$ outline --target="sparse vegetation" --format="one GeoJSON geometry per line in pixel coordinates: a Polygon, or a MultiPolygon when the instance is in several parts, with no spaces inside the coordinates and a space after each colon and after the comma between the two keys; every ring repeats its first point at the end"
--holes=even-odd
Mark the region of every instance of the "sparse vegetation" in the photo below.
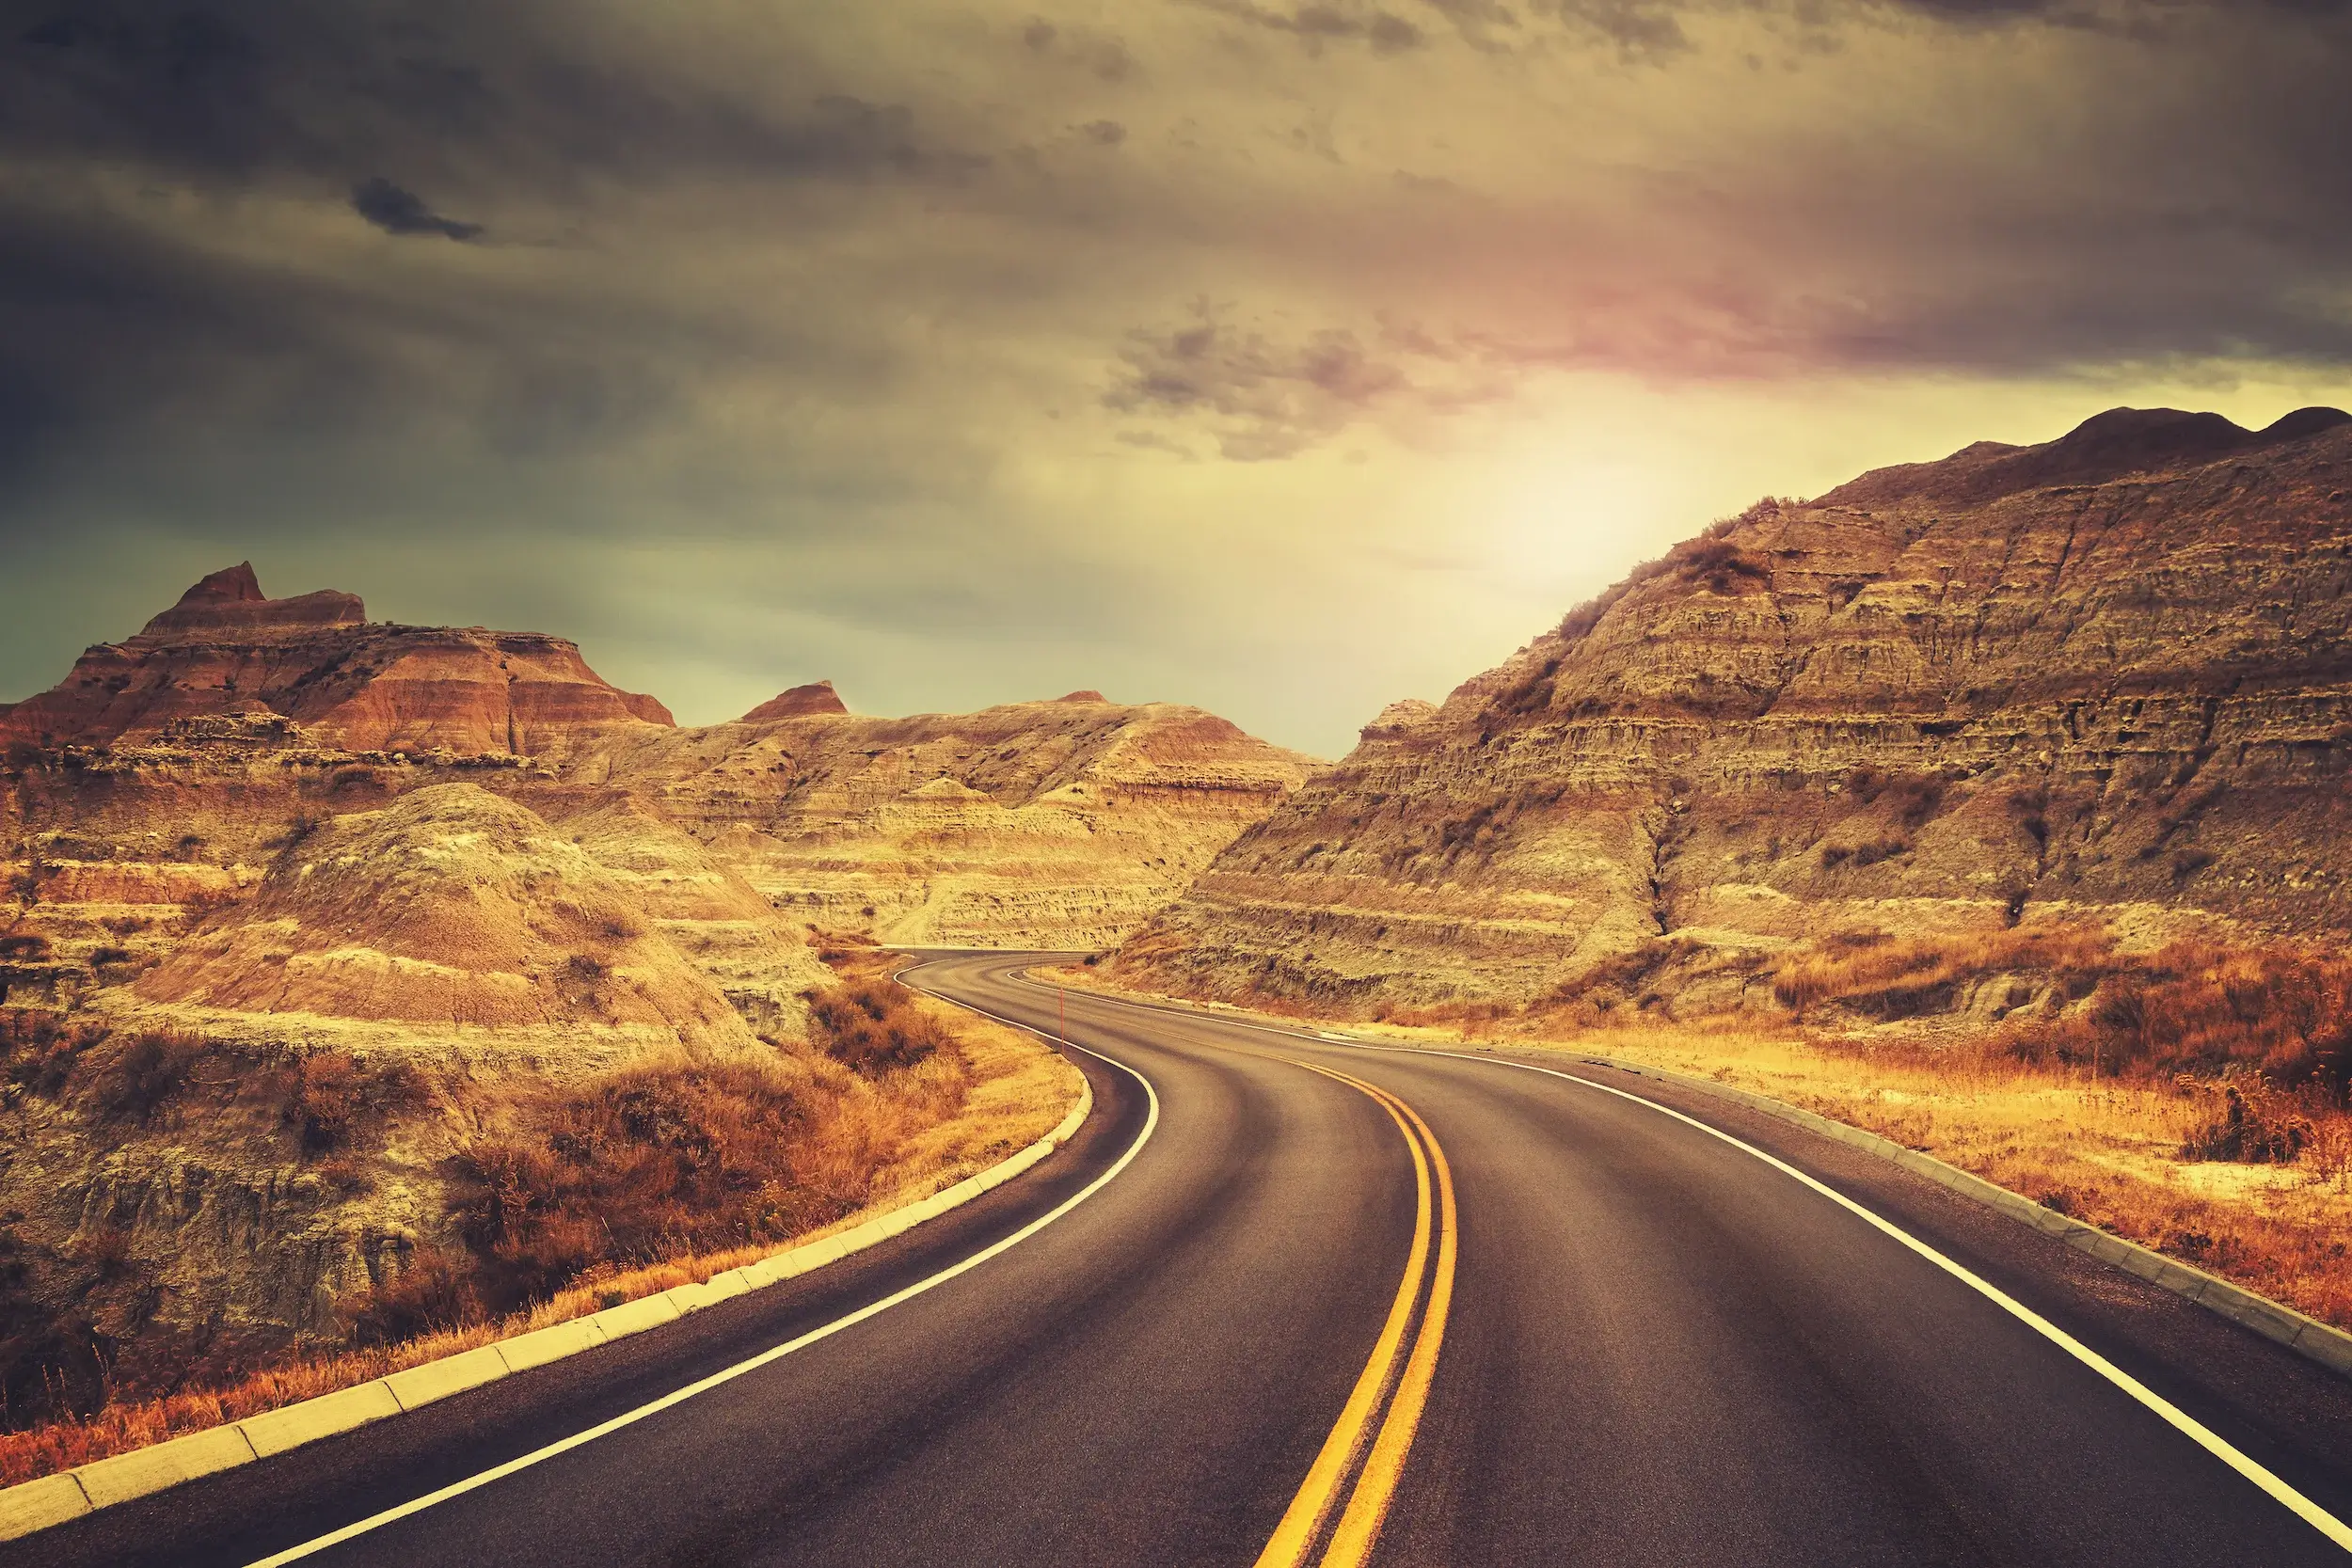
{"type": "Polygon", "coordinates": [[[883,978],[851,980],[811,996],[809,1024],[811,1041],[834,1059],[866,1076],[876,1077],[917,1065],[952,1042],[942,1023],[917,1007],[905,990],[883,978]]]}
{"type": "Polygon", "coordinates": [[[201,1037],[184,1031],[160,1028],[142,1031],[118,1043],[112,1056],[95,1067],[90,1088],[91,1102],[103,1119],[145,1123],[151,1121],[182,1089],[204,1046],[201,1037]]]}
{"type": "Polygon", "coordinates": [[[420,1093],[414,1073],[402,1063],[367,1064],[340,1050],[303,1053],[272,1076],[281,1123],[293,1132],[302,1152],[309,1157],[327,1156],[347,1147],[363,1112],[373,1110],[380,1115],[414,1102],[420,1093]]]}
{"type": "Polygon", "coordinates": [[[1704,537],[1677,546],[1666,558],[1668,565],[1682,580],[1703,584],[1714,594],[1730,594],[1771,584],[1772,573],[1769,564],[1730,543],[1726,537],[1704,537]]]}

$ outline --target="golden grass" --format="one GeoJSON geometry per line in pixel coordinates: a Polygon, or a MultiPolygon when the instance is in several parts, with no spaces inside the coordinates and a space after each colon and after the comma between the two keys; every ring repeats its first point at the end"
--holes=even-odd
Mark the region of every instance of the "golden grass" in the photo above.
{"type": "Polygon", "coordinates": [[[856,1184],[870,1199],[855,1211],[787,1239],[685,1257],[645,1267],[591,1275],[522,1310],[490,1321],[438,1330],[394,1345],[309,1354],[225,1386],[107,1405],[89,1418],[62,1420],[0,1436],[0,1484],[13,1484],[384,1377],[393,1372],[717,1275],[856,1226],[949,1186],[1031,1144],[1059,1122],[1077,1098],[1082,1078],[1066,1061],[1026,1035],[923,996],[914,1003],[953,1037],[955,1059],[920,1063],[908,1073],[958,1078],[957,1110],[924,1124],[912,1123],[900,1106],[871,1093],[846,1095],[841,1111],[818,1130],[804,1168],[821,1181],[828,1166],[839,1185],[856,1184]]]}

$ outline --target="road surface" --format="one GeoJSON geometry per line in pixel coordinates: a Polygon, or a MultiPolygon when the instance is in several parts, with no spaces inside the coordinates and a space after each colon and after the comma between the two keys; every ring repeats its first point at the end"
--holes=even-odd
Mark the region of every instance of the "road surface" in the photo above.
{"type": "MultiPolygon", "coordinates": [[[[2325,1524],[2352,1517],[2352,1384],[1889,1165],[1731,1106],[1556,1056],[1583,1082],[1481,1060],[1370,1050],[1071,992],[1066,1025],[1099,1107],[1075,1142],[1023,1180],[843,1264],[400,1418],[0,1547],[0,1563],[72,1564],[718,1565],[1409,1564],[1425,1565],[2344,1564],[2325,1524]]],[[[911,983],[1053,1034],[1058,1000],[1007,956],[958,956],[918,966],[911,983]]]]}

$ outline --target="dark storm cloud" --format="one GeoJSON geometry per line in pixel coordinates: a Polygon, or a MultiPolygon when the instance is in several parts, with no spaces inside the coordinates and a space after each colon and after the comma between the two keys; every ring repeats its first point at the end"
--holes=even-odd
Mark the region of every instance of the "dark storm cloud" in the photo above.
{"type": "MultiPolygon", "coordinates": [[[[1418,332],[1385,332],[1369,344],[1352,329],[1327,327],[1288,335],[1265,324],[1237,325],[1227,312],[1202,303],[1182,325],[1133,332],[1120,355],[1120,369],[1103,401],[1113,411],[1205,423],[1224,457],[1242,462],[1294,456],[1375,410],[1403,404],[1459,407],[1464,396],[1416,377],[1453,356],[1418,332]]],[[[1139,445],[1136,431],[1120,438],[1139,445]]]]}
{"type": "Polygon", "coordinates": [[[1313,3],[1292,7],[1263,6],[1249,0],[1191,0],[1192,4],[1221,16],[1264,29],[1292,35],[1311,45],[1328,42],[1363,42],[1378,54],[1416,49],[1426,41],[1424,31],[1401,16],[1377,7],[1343,0],[1340,3],[1313,3]]]}
{"type": "Polygon", "coordinates": [[[389,233],[399,235],[435,235],[460,242],[472,241],[484,231],[482,224],[449,218],[433,211],[419,196],[378,175],[354,187],[351,205],[363,218],[389,233]]]}
{"type": "MultiPolygon", "coordinates": [[[[891,6],[644,6],[626,0],[200,0],[0,4],[0,655],[25,594],[20,552],[134,555],[160,539],[190,576],[276,543],[313,549],[299,586],[340,581],[335,551],[383,562],[420,540],[462,568],[417,567],[409,613],[534,621],[536,574],[569,570],[586,583],[557,629],[628,625],[645,643],[731,605],[730,658],[782,615],[931,670],[991,625],[1025,626],[1025,562],[1083,560],[1056,587],[1093,646],[1215,618],[1122,588],[1187,566],[1148,552],[1156,483],[1184,455],[1185,504],[1246,521],[1252,546],[1305,525],[1286,502],[1344,466],[1476,440],[1580,377],[1708,399],[1908,378],[1983,387],[2179,367],[2187,377],[2352,367],[2352,59],[2344,0],[1258,0],[1057,10],[1058,0],[904,0],[891,6]],[[487,559],[510,588],[445,610],[427,593],[487,559]]],[[[63,642],[16,673],[1,699],[56,678],[63,642]]],[[[1186,655],[1240,644],[1223,624],[1186,655]]],[[[1250,581],[1241,557],[1201,575],[1250,581]]]]}
{"type": "Polygon", "coordinates": [[[1054,24],[1041,18],[1032,18],[1018,31],[1021,41],[1030,53],[1077,67],[1104,82],[1123,82],[1135,72],[1136,63],[1121,37],[1089,26],[1054,24]]]}
{"type": "Polygon", "coordinates": [[[76,7],[20,26],[0,52],[0,147],[58,155],[125,156],[190,177],[246,180],[309,175],[346,186],[388,166],[459,167],[495,156],[509,181],[568,183],[586,171],[675,174],[693,168],[751,168],[781,176],[956,178],[986,164],[986,154],[924,145],[907,107],[825,90],[818,76],[728,87],[675,71],[679,62],[596,52],[597,36],[539,8],[368,2],[316,6],[283,0],[227,0],[210,8],[76,7]]]}

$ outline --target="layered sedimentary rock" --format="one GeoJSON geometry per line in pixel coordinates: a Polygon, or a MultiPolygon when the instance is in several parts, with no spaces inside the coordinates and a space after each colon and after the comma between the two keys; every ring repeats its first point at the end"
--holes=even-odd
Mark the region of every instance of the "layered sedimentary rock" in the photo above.
{"type": "Polygon", "coordinates": [[[970,715],[878,719],[816,709],[695,730],[644,735],[609,752],[596,779],[685,831],[783,910],[821,927],[855,929],[904,943],[1085,947],[1116,942],[1178,892],[1235,834],[1264,815],[1307,776],[1311,761],[1259,740],[1202,710],[1163,704],[1122,705],[1082,691],[1053,702],[1007,705],[970,715]]]}
{"type": "Polygon", "coordinates": [[[1120,957],[1131,976],[1207,994],[1287,996],[1343,1009],[1462,998],[1528,1001],[1663,937],[1687,949],[1763,953],[1830,931],[1921,934],[2082,913],[2131,942],[2203,928],[2290,938],[2352,929],[2344,846],[2352,816],[2352,420],[2311,409],[2252,433],[2213,416],[2116,409],[2042,447],[1977,445],[1941,462],[1875,471],[1808,504],[1766,502],[1677,548],[1436,706],[1399,703],[1378,716],[1351,754],[1236,840],[1120,957]]]}
{"type": "Polygon", "coordinates": [[[355,750],[412,750],[561,757],[609,735],[674,723],[665,708],[649,697],[620,691],[593,673],[571,642],[543,634],[370,624],[358,597],[329,590],[275,601],[264,596],[248,563],[206,577],[134,638],[87,649],[60,686],[0,712],[0,740],[56,746],[109,746],[158,741],[185,728],[234,720],[257,727],[292,725],[322,743],[355,750]]]}
{"type": "Polygon", "coordinates": [[[753,709],[742,717],[741,723],[758,723],[788,718],[825,714],[843,714],[849,711],[829,679],[791,688],[753,709]]]}
{"type": "Polygon", "coordinates": [[[527,809],[468,783],[418,788],[376,811],[351,813],[289,837],[251,896],[215,912],[132,987],[140,1001],[172,1005],[212,1035],[229,1029],[282,1038],[310,1021],[401,1025],[397,1033],[366,1032],[369,1044],[414,1036],[421,1050],[529,1051],[534,1069],[558,1072],[605,1068],[646,1052],[703,1055],[752,1049],[752,1034],[717,987],[666,942],[634,892],[588,851],[527,809]]]}
{"type": "MultiPolygon", "coordinates": [[[[196,877],[198,867],[52,865],[14,930],[41,932],[41,956],[64,967],[78,958],[95,983],[69,998],[19,996],[0,1015],[9,1076],[0,1148],[0,1199],[13,1274],[0,1285],[0,1307],[38,1342],[85,1315],[105,1360],[134,1381],[189,1365],[232,1366],[293,1338],[335,1337],[353,1298],[394,1274],[418,1246],[453,1245],[446,1163],[469,1136],[533,1095],[617,1068],[777,1060],[725,992],[723,978],[685,953],[653,908],[760,923],[765,906],[714,873],[708,892],[632,854],[616,868],[524,807],[465,782],[422,785],[373,809],[296,820],[258,877],[196,877]]],[[[767,930],[775,967],[818,973],[796,931],[767,930]]],[[[60,1365],[88,1354],[54,1346],[60,1365]]]]}

